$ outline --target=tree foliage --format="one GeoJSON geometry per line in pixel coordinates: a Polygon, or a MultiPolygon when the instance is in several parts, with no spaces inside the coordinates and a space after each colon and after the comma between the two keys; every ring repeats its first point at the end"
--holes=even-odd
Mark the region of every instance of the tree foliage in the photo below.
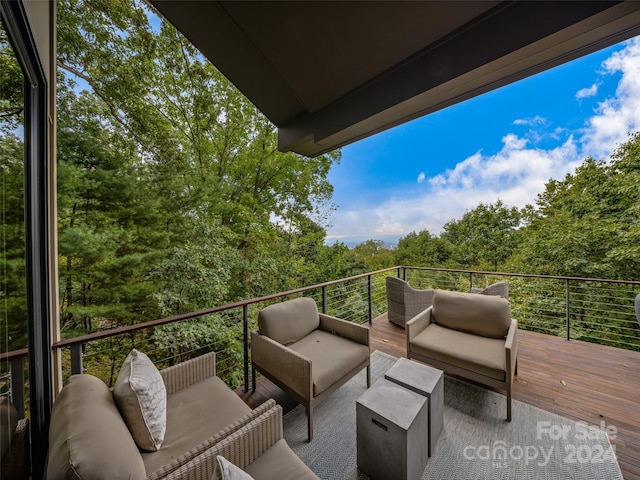
{"type": "MultiPolygon", "coordinates": [[[[501,202],[483,203],[446,223],[441,233],[414,231],[401,238],[395,251],[374,239],[351,248],[340,242],[327,246],[325,239],[333,189],[327,178],[331,166],[340,160],[340,151],[309,159],[293,153],[278,153],[276,128],[172,26],[162,20],[141,0],[58,0],[58,213],[61,328],[65,337],[199,310],[217,305],[342,278],[395,265],[424,266],[637,280],[640,269],[640,134],[634,134],[606,162],[587,158],[575,172],[560,180],[550,180],[534,204],[518,210],[501,202]]],[[[25,288],[24,253],[23,144],[19,134],[22,120],[22,75],[0,28],[0,166],[3,183],[3,295],[14,348],[24,345],[25,288]]],[[[168,352],[175,361],[207,348],[234,351],[227,359],[231,384],[239,381],[233,368],[239,359],[240,322],[234,318],[209,314],[196,320],[157,328],[152,337],[143,335],[105,341],[108,363],[97,353],[95,362],[112,378],[119,360],[113,351],[141,342],[168,352]]],[[[369,304],[363,291],[341,284],[330,292],[348,311],[368,312],[369,304]]],[[[559,300],[549,297],[534,305],[539,313],[559,300]]]]}
{"type": "Polygon", "coordinates": [[[6,33],[0,23],[0,337],[2,341],[1,351],[27,347],[26,259],[25,238],[24,186],[25,178],[23,130],[24,107],[23,94],[24,79],[15,54],[8,40],[6,33]]]}
{"type": "Polygon", "coordinates": [[[361,259],[366,265],[368,271],[375,271],[394,266],[394,260],[393,251],[380,240],[368,240],[355,246],[353,249],[354,254],[361,259]]]}
{"type": "Polygon", "coordinates": [[[447,222],[444,226],[444,231],[441,238],[453,246],[452,256],[457,265],[472,265],[480,269],[496,271],[512,254],[517,246],[517,230],[520,224],[520,211],[514,207],[506,207],[500,199],[494,204],[480,204],[472,210],[465,213],[461,219],[447,222]]]}
{"type": "Polygon", "coordinates": [[[480,204],[458,219],[447,222],[440,236],[424,231],[417,233],[413,232],[400,239],[395,255],[396,263],[401,264],[537,274],[628,280],[637,279],[640,268],[640,133],[634,133],[625,144],[620,145],[608,161],[599,161],[588,158],[572,173],[559,180],[550,179],[533,204],[521,209],[506,206],[500,200],[492,204],[480,204]]]}
{"type": "Polygon", "coordinates": [[[172,26],[158,19],[144,3],[131,0],[112,1],[59,1],[58,62],[60,71],[59,120],[59,206],[63,325],[71,330],[91,330],[103,324],[133,323],[153,316],[180,313],[279,290],[296,276],[290,265],[306,262],[304,257],[294,256],[310,222],[323,221],[333,190],[326,177],[332,164],[340,158],[338,152],[311,159],[277,151],[276,129],[172,26]]]}

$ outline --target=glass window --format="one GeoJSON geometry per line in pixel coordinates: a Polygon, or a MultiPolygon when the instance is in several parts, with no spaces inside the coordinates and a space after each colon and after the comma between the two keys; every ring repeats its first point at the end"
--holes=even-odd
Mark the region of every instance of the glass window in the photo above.
{"type": "MultiPolygon", "coordinates": [[[[28,347],[26,284],[25,227],[24,200],[25,196],[24,161],[24,78],[16,56],[8,40],[6,32],[0,23],[0,341],[0,352],[7,352],[28,347]]],[[[1,365],[0,395],[7,394],[10,385],[8,379],[8,361],[1,365]]]]}

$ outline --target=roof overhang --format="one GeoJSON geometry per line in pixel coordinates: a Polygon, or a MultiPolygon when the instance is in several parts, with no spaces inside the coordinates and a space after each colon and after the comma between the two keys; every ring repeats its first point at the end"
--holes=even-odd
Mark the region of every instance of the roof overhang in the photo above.
{"type": "Polygon", "coordinates": [[[315,156],[614,44],[640,33],[640,2],[584,1],[432,1],[374,1],[370,2],[149,0],[152,5],[179,30],[278,127],[280,150],[315,156]]]}

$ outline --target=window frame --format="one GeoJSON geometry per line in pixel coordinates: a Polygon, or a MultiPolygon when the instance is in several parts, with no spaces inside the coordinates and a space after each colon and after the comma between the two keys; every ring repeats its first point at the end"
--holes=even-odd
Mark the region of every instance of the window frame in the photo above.
{"type": "Polygon", "coordinates": [[[54,317],[51,310],[51,288],[49,204],[50,187],[49,172],[48,84],[25,7],[24,0],[0,0],[0,18],[23,72],[25,80],[24,101],[24,128],[25,226],[27,313],[30,409],[32,478],[43,478],[48,445],[48,430],[53,397],[51,343],[51,322],[54,317]]]}

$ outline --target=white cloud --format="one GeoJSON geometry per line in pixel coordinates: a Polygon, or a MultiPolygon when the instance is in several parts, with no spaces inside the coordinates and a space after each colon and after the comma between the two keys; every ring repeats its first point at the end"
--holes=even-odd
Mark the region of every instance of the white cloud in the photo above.
{"type": "MultiPolygon", "coordinates": [[[[433,177],[427,177],[421,172],[417,181],[427,187],[413,190],[406,189],[393,198],[389,198],[376,205],[363,205],[337,210],[328,238],[377,238],[392,241],[412,231],[428,230],[436,235],[447,221],[461,217],[465,211],[474,208],[480,203],[493,203],[500,198],[506,205],[520,207],[533,202],[550,178],[561,178],[570,173],[588,156],[607,159],[615,147],[628,139],[628,133],[640,129],[640,36],[627,42],[624,47],[603,63],[603,75],[621,74],[615,95],[598,104],[593,116],[586,121],[583,129],[567,136],[568,132],[560,126],[548,133],[551,138],[566,138],[565,142],[551,149],[535,148],[535,140],[528,132],[525,138],[512,133],[505,134],[500,152],[487,156],[480,151],[463,160],[453,168],[433,177]]],[[[549,126],[549,122],[544,117],[535,117],[515,120],[513,125],[527,125],[533,128],[549,126]]],[[[583,96],[598,87],[594,84],[590,89],[584,89],[583,96]]]]}
{"type": "Polygon", "coordinates": [[[584,155],[589,155],[599,158],[607,158],[615,146],[626,141],[630,132],[640,129],[640,36],[626,42],[625,48],[615,53],[603,63],[605,73],[610,74],[621,73],[622,75],[617,87],[615,96],[599,103],[595,115],[589,119],[582,139],[584,155]]]}
{"type": "Polygon", "coordinates": [[[548,120],[540,116],[536,115],[535,117],[522,119],[518,119],[514,120],[513,124],[516,125],[520,125],[537,126],[546,125],[548,122],[548,120]]]}
{"type": "Polygon", "coordinates": [[[545,183],[552,177],[560,177],[574,170],[582,161],[573,138],[569,138],[565,143],[551,150],[531,149],[525,139],[509,134],[503,138],[503,147],[497,154],[488,156],[477,153],[457,164],[455,168],[428,179],[429,191],[405,197],[392,198],[374,207],[366,206],[337,211],[330,238],[345,238],[355,236],[366,238],[384,238],[405,236],[408,232],[426,229],[433,233],[440,233],[445,222],[459,217],[467,210],[474,208],[480,203],[494,203],[499,197],[506,205],[521,207],[533,202],[537,194],[543,191],[545,183]]]}
{"type": "Polygon", "coordinates": [[[597,95],[598,88],[598,84],[593,84],[592,86],[588,88],[584,88],[575,93],[576,99],[580,100],[585,98],[592,97],[597,95]]]}

